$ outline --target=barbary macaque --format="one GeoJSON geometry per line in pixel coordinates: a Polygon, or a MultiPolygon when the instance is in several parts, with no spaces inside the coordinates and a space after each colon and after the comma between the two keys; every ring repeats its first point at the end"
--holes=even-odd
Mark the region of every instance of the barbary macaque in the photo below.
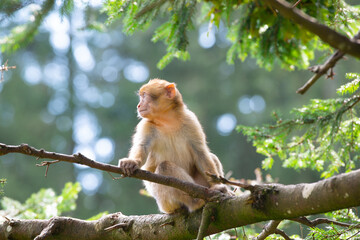
{"type": "MultiPolygon", "coordinates": [[[[153,79],[141,87],[139,91],[140,102],[137,106],[138,116],[143,119],[137,125],[133,140],[133,144],[130,150],[128,158],[119,159],[119,166],[123,171],[125,176],[131,176],[136,169],[140,168],[157,174],[175,177],[181,180],[198,184],[225,192],[227,189],[225,185],[212,183],[206,172],[219,176],[223,176],[223,167],[216,155],[211,153],[206,143],[206,138],[201,125],[194,113],[190,111],[184,103],[182,97],[175,84],[164,80],[157,79],[153,79]]],[[[148,192],[155,198],[160,210],[165,213],[172,213],[176,210],[184,206],[191,212],[202,207],[206,203],[201,199],[194,199],[184,192],[174,188],[155,183],[144,181],[145,186],[148,192]]]]}

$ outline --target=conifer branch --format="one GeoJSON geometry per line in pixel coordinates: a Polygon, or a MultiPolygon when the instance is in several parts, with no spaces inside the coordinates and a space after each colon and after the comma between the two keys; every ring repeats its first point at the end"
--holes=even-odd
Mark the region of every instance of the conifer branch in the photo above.
{"type": "Polygon", "coordinates": [[[332,47],[357,58],[360,58],[360,41],[358,40],[350,39],[344,35],[332,29],[325,25],[320,23],[314,18],[306,14],[302,11],[294,7],[289,3],[283,0],[264,0],[269,6],[277,10],[280,14],[286,18],[291,20],[305,29],[314,34],[320,37],[321,40],[328,44],[332,47]]]}
{"type": "Polygon", "coordinates": [[[135,19],[137,19],[141,17],[147,13],[151,11],[156,8],[160,8],[163,4],[167,2],[167,0],[158,0],[160,1],[155,1],[151,3],[150,3],[145,6],[135,15],[135,19]]]}

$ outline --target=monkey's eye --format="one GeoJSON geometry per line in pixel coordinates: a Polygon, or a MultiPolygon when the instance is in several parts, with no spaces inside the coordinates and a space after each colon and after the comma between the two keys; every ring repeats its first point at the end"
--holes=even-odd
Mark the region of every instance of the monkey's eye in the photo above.
{"type": "Polygon", "coordinates": [[[149,94],[149,96],[150,96],[152,100],[157,100],[158,98],[158,96],[154,94],[149,94]]]}

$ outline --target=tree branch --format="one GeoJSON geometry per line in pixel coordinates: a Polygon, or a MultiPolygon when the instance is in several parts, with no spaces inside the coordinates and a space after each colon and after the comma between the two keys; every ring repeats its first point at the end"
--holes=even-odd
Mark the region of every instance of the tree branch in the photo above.
{"type": "MultiPolygon", "coordinates": [[[[216,208],[216,214],[206,214],[212,218],[209,223],[203,222],[204,236],[220,232],[224,230],[247,225],[263,221],[273,220],[292,219],[304,216],[322,213],[340,209],[360,206],[360,170],[356,170],[349,173],[337,175],[331,178],[308,184],[287,185],[275,184],[265,184],[263,190],[256,191],[257,204],[253,205],[254,193],[246,192],[236,197],[218,199],[212,203],[216,208]]],[[[13,220],[7,219],[0,223],[0,240],[11,239],[32,239],[39,237],[38,239],[74,239],[78,240],[107,239],[191,239],[196,238],[202,218],[201,210],[188,214],[175,213],[170,215],[164,214],[158,214],[143,216],[125,216],[120,213],[111,214],[95,221],[87,221],[71,218],[59,217],[48,220],[13,220]]],[[[47,158],[81,164],[102,170],[121,174],[121,170],[117,167],[110,165],[95,162],[79,154],[71,155],[59,154],[35,149],[27,145],[11,146],[0,144],[0,155],[16,152],[40,158],[47,158]]],[[[142,179],[154,179],[161,184],[164,179],[158,176],[147,175],[146,171],[137,171],[146,176],[142,179]]],[[[205,195],[199,194],[197,196],[213,196],[206,187],[205,195]]],[[[195,185],[186,185],[192,188],[190,192],[200,188],[195,185]]],[[[178,182],[173,185],[177,187],[178,182]]]]}
{"type": "Polygon", "coordinates": [[[224,184],[236,186],[242,188],[246,190],[253,191],[255,190],[256,186],[254,185],[249,184],[245,183],[231,181],[225,178],[220,176],[216,176],[215,174],[212,174],[208,172],[205,173],[210,177],[213,182],[222,183],[224,184]]]}
{"type": "MultiPolygon", "coordinates": [[[[316,66],[309,68],[311,71],[315,73],[303,86],[296,91],[296,92],[300,94],[304,94],[320,77],[328,72],[328,70],[333,68],[340,59],[342,59],[345,54],[345,53],[339,50],[338,50],[329,58],[328,58],[324,64],[316,66]]],[[[355,40],[360,39],[360,31],[351,39],[355,40]]]]}
{"type": "MultiPolygon", "coordinates": [[[[26,144],[18,145],[16,146],[12,145],[8,145],[0,143],[0,156],[5,155],[11,153],[18,153],[26,155],[33,156],[39,158],[44,158],[67,162],[79,164],[88,166],[92,168],[114,173],[123,174],[120,168],[116,166],[99,162],[97,162],[86,157],[80,153],[69,155],[58,153],[45,151],[43,148],[39,150],[26,144]]],[[[173,187],[181,190],[187,193],[191,196],[195,198],[200,198],[209,201],[213,200],[217,198],[225,197],[225,195],[218,191],[210,189],[200,185],[188,182],[183,181],[173,177],[159,175],[139,169],[130,177],[132,177],[157,183],[173,187]]],[[[44,162],[39,165],[42,166],[49,166],[52,162],[44,162]]]]}
{"type": "Polygon", "coordinates": [[[264,0],[267,4],[278,11],[282,16],[291,20],[305,29],[314,34],[320,37],[320,39],[328,44],[334,48],[357,58],[360,58],[360,41],[358,40],[350,39],[344,35],[341,34],[323,24],[319,23],[316,19],[306,14],[299,9],[295,8],[289,3],[283,0],[264,0]]]}
{"type": "Polygon", "coordinates": [[[141,17],[145,14],[151,11],[156,8],[160,8],[164,3],[166,3],[167,0],[159,0],[148,4],[141,8],[141,10],[135,15],[135,19],[137,19],[141,17]]]}
{"type": "Polygon", "coordinates": [[[282,221],[276,220],[272,220],[267,224],[265,225],[263,231],[257,236],[255,240],[263,240],[268,236],[272,234],[274,234],[277,229],[277,227],[280,223],[282,221]]]}
{"type": "Polygon", "coordinates": [[[279,229],[275,229],[275,234],[281,235],[285,240],[292,240],[285,232],[279,229]]]}
{"type": "MultiPolygon", "coordinates": [[[[360,206],[360,170],[356,170],[349,173],[337,175],[331,178],[308,184],[287,185],[273,184],[272,187],[277,191],[265,192],[262,198],[261,208],[254,208],[250,202],[252,193],[246,192],[239,196],[220,200],[213,203],[216,208],[216,213],[209,224],[205,234],[208,235],[220,232],[224,230],[247,225],[263,221],[288,219],[292,219],[304,216],[322,213],[340,209],[360,206]]],[[[145,239],[149,240],[174,239],[192,239],[196,238],[200,225],[202,214],[201,210],[188,214],[156,214],[144,216],[125,216],[120,213],[111,214],[95,221],[86,221],[77,219],[61,217],[49,220],[6,220],[0,224],[0,240],[13,239],[33,239],[43,233],[50,232],[54,234],[51,238],[72,240],[119,239],[145,239]],[[115,227],[110,232],[112,226],[128,226],[129,227],[115,227]]]]}
{"type": "Polygon", "coordinates": [[[199,229],[196,240],[202,240],[207,234],[206,235],[209,226],[212,220],[214,220],[211,218],[215,218],[215,214],[216,208],[212,203],[207,203],[204,207],[202,211],[201,221],[199,229]]]}
{"type": "Polygon", "coordinates": [[[0,81],[1,83],[4,79],[4,75],[3,75],[5,71],[8,71],[10,69],[14,69],[17,67],[15,66],[9,66],[7,65],[8,61],[8,60],[4,63],[6,64],[0,65],[0,70],[1,74],[0,81]]]}
{"type": "Polygon", "coordinates": [[[288,220],[299,222],[297,223],[299,223],[303,224],[309,227],[315,227],[320,224],[332,224],[344,227],[347,227],[354,226],[354,224],[350,224],[342,222],[332,220],[325,218],[318,218],[313,220],[309,220],[308,218],[302,216],[302,217],[291,219],[288,220]]]}

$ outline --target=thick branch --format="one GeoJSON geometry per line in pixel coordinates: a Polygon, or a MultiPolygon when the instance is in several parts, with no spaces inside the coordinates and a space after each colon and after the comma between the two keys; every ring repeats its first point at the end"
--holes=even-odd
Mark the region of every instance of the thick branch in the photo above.
{"type": "MultiPolygon", "coordinates": [[[[216,208],[216,213],[208,226],[205,235],[216,233],[228,229],[264,221],[290,219],[346,208],[360,206],[360,170],[351,172],[313,183],[292,185],[287,186],[278,184],[272,185],[276,190],[264,194],[262,208],[254,208],[249,201],[251,193],[247,192],[235,198],[229,198],[213,204],[216,208]]],[[[188,215],[184,214],[158,214],[143,216],[125,216],[119,213],[108,215],[98,221],[86,221],[62,217],[49,220],[19,220],[11,221],[7,220],[0,224],[0,240],[11,239],[31,239],[49,234],[54,234],[49,239],[89,240],[102,239],[145,239],[149,240],[174,239],[192,239],[196,238],[200,225],[202,212],[198,210],[188,215]]],[[[281,234],[277,230],[275,233],[281,234]]]]}
{"type": "MultiPolygon", "coordinates": [[[[79,153],[71,155],[61,154],[62,153],[49,152],[42,149],[39,150],[26,144],[19,145],[15,146],[0,143],[0,156],[5,155],[11,153],[18,153],[36,157],[39,158],[44,158],[79,164],[88,166],[92,168],[114,173],[123,174],[120,168],[116,166],[95,161],[88,158],[79,153]]],[[[163,176],[139,169],[130,177],[132,177],[149,181],[177,188],[187,193],[191,196],[195,198],[199,198],[207,200],[210,200],[217,197],[221,197],[221,193],[219,191],[215,191],[197,184],[195,184],[188,182],[182,181],[176,178],[167,176],[163,176]]],[[[49,165],[46,161],[43,165],[49,165]]]]}
{"type": "Polygon", "coordinates": [[[305,29],[320,37],[320,39],[328,44],[334,48],[357,58],[360,58],[360,43],[358,40],[350,39],[344,35],[341,34],[323,24],[319,23],[316,19],[306,14],[297,8],[293,8],[292,4],[289,3],[283,0],[264,0],[267,4],[274,8],[283,16],[293,21],[301,26],[305,29]]]}

